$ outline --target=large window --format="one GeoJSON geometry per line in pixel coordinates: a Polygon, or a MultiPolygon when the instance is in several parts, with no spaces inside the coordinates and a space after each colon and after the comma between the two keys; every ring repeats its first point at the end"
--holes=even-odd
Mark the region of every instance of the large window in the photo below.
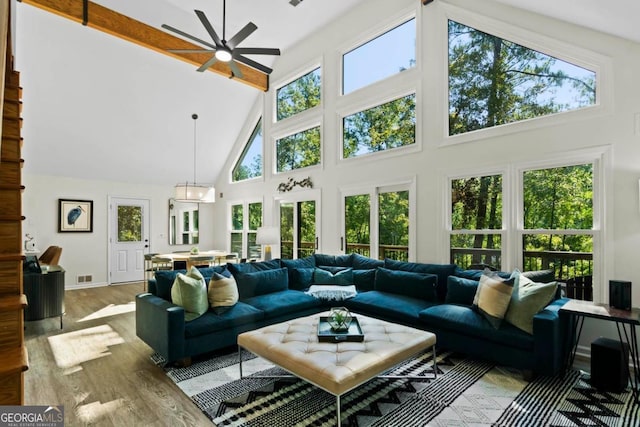
{"type": "Polygon", "coordinates": [[[320,139],[320,127],[318,126],[276,140],[276,172],[284,172],[315,165],[320,163],[321,144],[320,139]]]}
{"type": "Polygon", "coordinates": [[[593,295],[591,287],[594,268],[594,238],[599,231],[595,218],[594,201],[597,197],[594,176],[595,163],[577,163],[564,166],[522,169],[516,174],[499,174],[450,179],[451,214],[450,221],[450,261],[464,268],[487,266],[503,270],[515,267],[525,270],[535,270],[552,269],[557,280],[588,284],[589,288],[583,293],[571,297],[591,299],[593,295]],[[507,186],[518,187],[517,198],[505,202],[505,177],[513,177],[513,182],[507,186]],[[511,257],[505,266],[504,255],[511,257]],[[516,257],[511,256],[518,250],[522,252],[516,257]]]}
{"type": "Polygon", "coordinates": [[[366,154],[388,150],[414,144],[416,140],[416,94],[411,94],[343,118],[343,158],[357,157],[366,154]]]}
{"type": "Polygon", "coordinates": [[[321,98],[321,68],[316,69],[302,76],[280,88],[276,92],[276,117],[278,121],[295,115],[301,112],[312,108],[320,104],[321,98]]]}
{"type": "Polygon", "coordinates": [[[453,21],[449,21],[449,134],[454,135],[528,119],[590,106],[596,104],[596,74],[592,71],[453,21]]]}
{"type": "Polygon", "coordinates": [[[344,247],[345,253],[358,253],[365,256],[381,259],[409,260],[410,246],[410,191],[399,188],[376,188],[370,192],[345,195],[343,199],[344,231],[344,247]]]}
{"type": "Polygon", "coordinates": [[[262,176],[263,165],[262,158],[263,143],[262,132],[262,120],[260,120],[254,129],[238,161],[233,169],[232,176],[232,181],[235,182],[262,176]]]}
{"type": "Polygon", "coordinates": [[[257,229],[262,226],[262,202],[247,202],[230,205],[230,222],[231,226],[230,235],[230,252],[234,252],[238,254],[240,258],[257,259],[261,258],[261,246],[256,244],[256,239],[257,229]]]}
{"type": "Polygon", "coordinates": [[[416,60],[416,28],[415,19],[411,19],[343,55],[343,94],[346,94],[415,66],[416,60]]]}

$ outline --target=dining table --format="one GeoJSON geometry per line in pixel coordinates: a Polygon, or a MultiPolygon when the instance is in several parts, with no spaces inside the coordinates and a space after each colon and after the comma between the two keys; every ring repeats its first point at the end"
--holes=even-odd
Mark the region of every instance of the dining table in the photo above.
{"type": "Polygon", "coordinates": [[[199,251],[198,253],[184,252],[177,252],[155,255],[155,258],[171,259],[172,264],[174,265],[174,270],[177,262],[185,262],[187,271],[192,266],[202,264],[202,257],[210,256],[214,258],[215,264],[220,264],[224,263],[229,255],[234,255],[236,254],[221,250],[209,250],[205,251],[199,251]]]}

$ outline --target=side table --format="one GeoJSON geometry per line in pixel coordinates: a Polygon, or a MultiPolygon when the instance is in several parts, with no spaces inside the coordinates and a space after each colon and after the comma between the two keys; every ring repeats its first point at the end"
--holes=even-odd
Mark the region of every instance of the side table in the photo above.
{"type": "Polygon", "coordinates": [[[23,273],[23,285],[28,305],[24,311],[24,317],[25,321],[29,321],[38,320],[51,317],[60,317],[60,328],[63,328],[64,301],[65,283],[65,270],[59,267],[52,267],[45,273],[31,273],[27,272],[23,273]]]}
{"type": "Polygon", "coordinates": [[[575,300],[570,300],[560,308],[560,313],[568,316],[570,327],[570,342],[571,347],[567,353],[567,357],[565,369],[569,369],[572,365],[574,361],[580,336],[582,331],[584,320],[587,317],[615,322],[621,347],[624,343],[628,343],[630,356],[632,360],[633,368],[633,375],[629,369],[629,380],[636,403],[640,401],[640,357],[636,329],[640,324],[640,308],[633,308],[629,311],[614,308],[604,304],[597,304],[589,301],[575,300]]]}

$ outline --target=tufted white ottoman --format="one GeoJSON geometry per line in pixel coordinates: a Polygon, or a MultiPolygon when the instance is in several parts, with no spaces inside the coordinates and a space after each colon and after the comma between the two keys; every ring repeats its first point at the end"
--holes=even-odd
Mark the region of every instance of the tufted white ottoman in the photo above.
{"type": "MultiPolygon", "coordinates": [[[[434,379],[437,371],[435,364],[435,351],[436,337],[433,333],[356,314],[364,335],[364,342],[342,342],[338,343],[318,342],[317,327],[320,316],[329,316],[328,312],[283,322],[238,335],[239,351],[243,348],[267,360],[312,384],[336,396],[337,425],[341,426],[340,413],[340,396],[352,389],[385,372],[414,355],[432,347],[434,354],[434,379]]],[[[240,376],[242,379],[242,361],[240,357],[240,376]]],[[[392,378],[413,378],[407,376],[392,378]]]]}

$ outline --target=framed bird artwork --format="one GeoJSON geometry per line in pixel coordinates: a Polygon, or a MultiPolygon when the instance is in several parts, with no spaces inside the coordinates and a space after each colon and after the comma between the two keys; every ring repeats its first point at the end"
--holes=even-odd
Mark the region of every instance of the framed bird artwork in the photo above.
{"type": "Polygon", "coordinates": [[[59,199],[58,232],[93,232],[93,201],[89,200],[81,200],[59,199]]]}

